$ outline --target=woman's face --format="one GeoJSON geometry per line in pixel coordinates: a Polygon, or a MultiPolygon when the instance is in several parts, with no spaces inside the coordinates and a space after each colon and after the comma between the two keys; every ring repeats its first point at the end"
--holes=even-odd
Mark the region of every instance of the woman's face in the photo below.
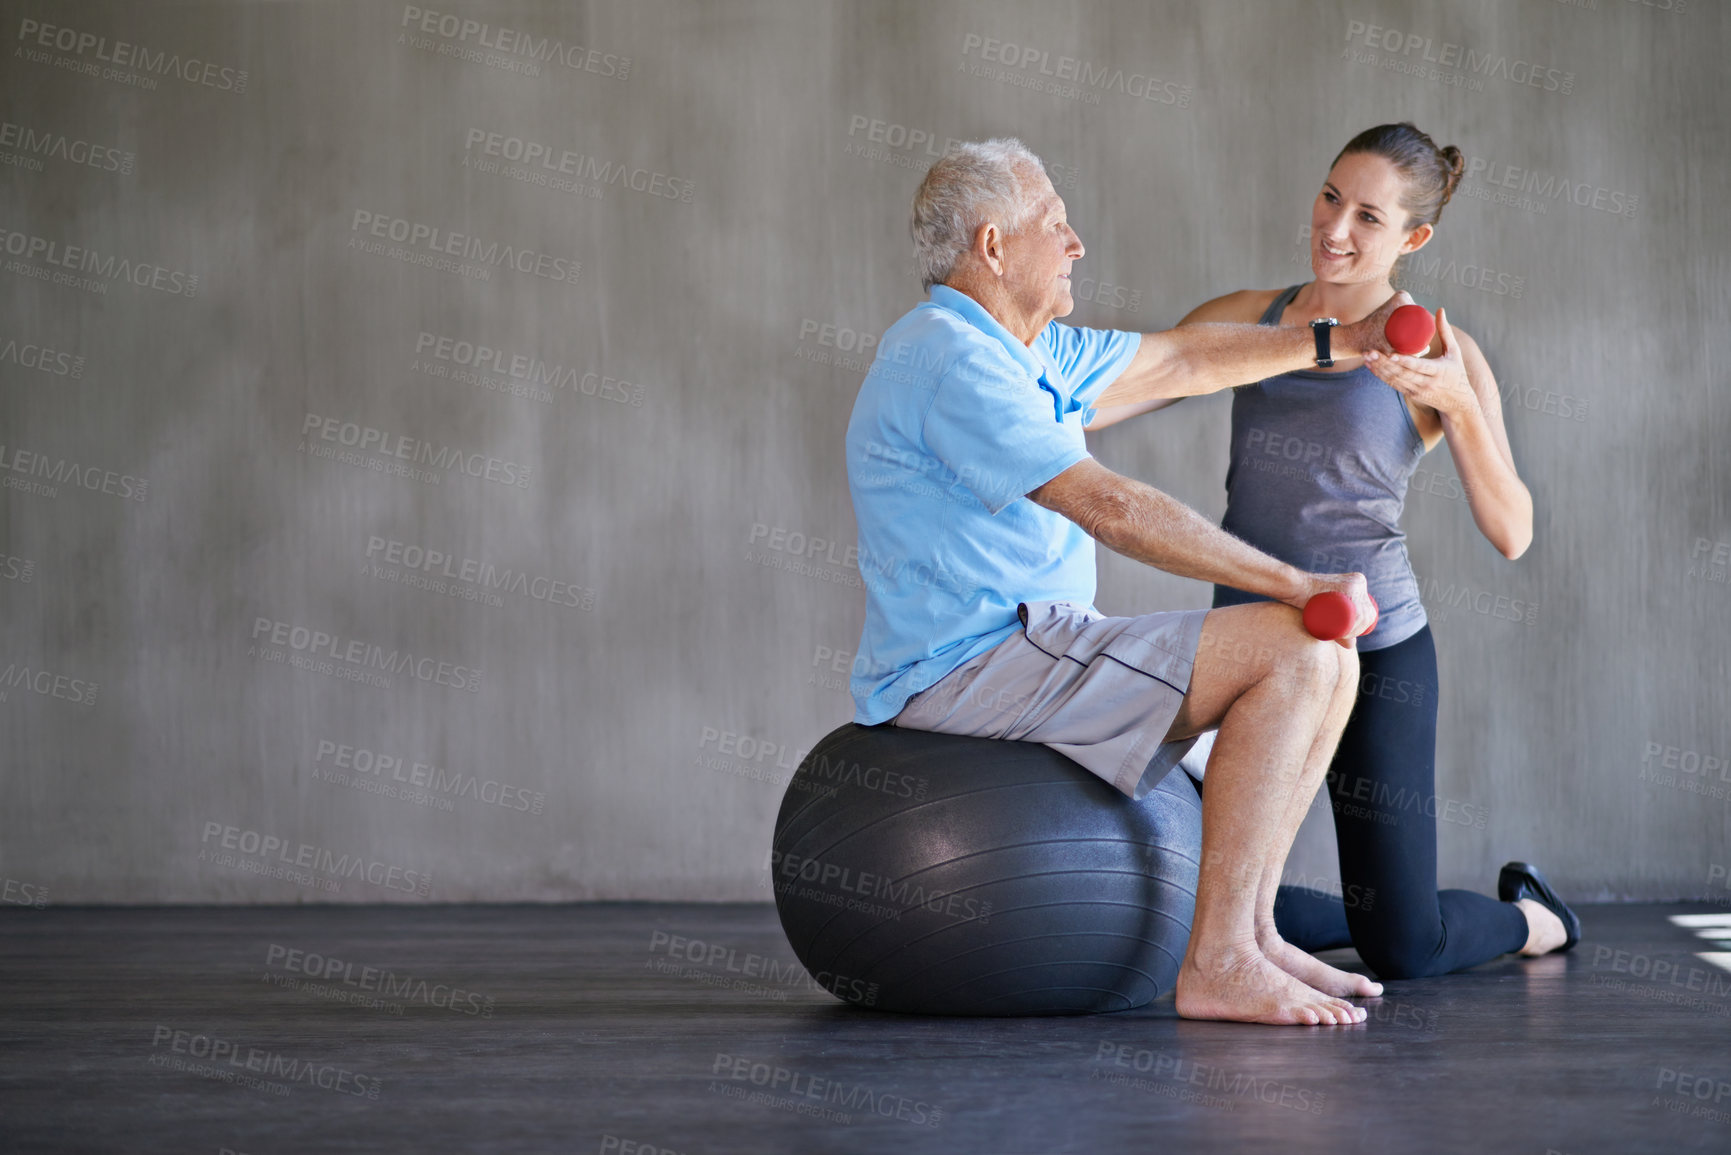
{"type": "Polygon", "coordinates": [[[1397,258],[1423,246],[1434,232],[1426,224],[1409,231],[1403,228],[1408,215],[1400,203],[1405,181],[1392,162],[1374,154],[1356,153],[1341,157],[1329,174],[1314,203],[1312,215],[1311,264],[1317,280],[1345,284],[1387,280],[1397,258]]]}

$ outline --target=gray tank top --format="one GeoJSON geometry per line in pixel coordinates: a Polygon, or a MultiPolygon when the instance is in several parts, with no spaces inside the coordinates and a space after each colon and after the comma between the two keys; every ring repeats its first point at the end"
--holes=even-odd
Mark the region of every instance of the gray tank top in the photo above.
{"type": "MultiPolygon", "coordinates": [[[[1377,627],[1357,644],[1366,652],[1393,646],[1415,635],[1427,622],[1399,523],[1410,478],[1426,451],[1402,395],[1362,367],[1347,372],[1291,371],[1233,391],[1230,463],[1226,480],[1229,501],[1221,527],[1271,555],[1308,572],[1364,572],[1381,611],[1377,627]]],[[[1274,326],[1302,286],[1295,285],[1277,296],[1259,323],[1274,326]]],[[[1224,586],[1215,586],[1214,605],[1224,606],[1268,599],[1224,586]]]]}

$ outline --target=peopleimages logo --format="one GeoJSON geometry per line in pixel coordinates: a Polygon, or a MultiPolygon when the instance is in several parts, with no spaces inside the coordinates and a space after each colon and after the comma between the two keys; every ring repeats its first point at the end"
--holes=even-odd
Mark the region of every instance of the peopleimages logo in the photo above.
{"type": "Polygon", "coordinates": [[[479,596],[498,590],[554,605],[590,611],[595,609],[596,591],[570,582],[452,554],[376,535],[369,535],[365,555],[370,564],[382,561],[396,570],[432,579],[432,591],[470,600],[487,600],[489,604],[504,604],[498,599],[479,596]]]}
{"type": "Polygon", "coordinates": [[[405,5],[399,26],[452,42],[453,47],[472,44],[527,61],[558,64],[574,71],[581,71],[623,81],[629,78],[633,61],[628,57],[558,40],[455,15],[405,5]]]}
{"type": "Polygon", "coordinates": [[[479,1018],[492,1018],[495,998],[446,983],[434,982],[409,974],[399,975],[389,967],[359,964],[313,951],[273,943],[267,948],[266,967],[306,978],[327,986],[349,987],[361,992],[428,1006],[479,1018]]]}
{"type": "MultiPolygon", "coordinates": [[[[602,161],[594,156],[500,132],[472,127],[466,131],[464,165],[469,168],[473,154],[519,165],[538,176],[566,178],[599,186],[612,185],[654,197],[687,203],[692,201],[695,187],[693,182],[653,170],[602,161]]],[[[547,183],[539,179],[529,179],[526,183],[547,183]]]]}
{"type": "Polygon", "coordinates": [[[1493,190],[1508,190],[1508,194],[1493,192],[1487,195],[1518,207],[1536,207],[1542,213],[1551,202],[1562,202],[1611,214],[1631,218],[1636,216],[1640,198],[1634,194],[1560,176],[1528,167],[1513,165],[1491,158],[1471,156],[1467,161],[1463,182],[1479,182],[1493,190]]]}
{"type": "Polygon", "coordinates": [[[417,359],[412,368],[423,368],[423,361],[443,363],[434,375],[464,379],[458,375],[460,370],[505,377],[529,387],[525,394],[550,403],[556,390],[642,407],[646,396],[644,386],[593,371],[548,362],[528,353],[497,348],[481,343],[422,330],[417,335],[414,348],[417,359]]]}
{"type": "Polygon", "coordinates": [[[158,76],[172,76],[187,83],[240,93],[245,91],[249,72],[189,56],[154,50],[149,47],[74,29],[23,18],[20,22],[17,40],[22,47],[17,51],[33,61],[47,63],[55,61],[37,59],[47,55],[38,49],[51,49],[87,59],[158,76]]]}
{"type": "Polygon", "coordinates": [[[83,378],[86,358],[82,355],[58,350],[45,345],[26,341],[22,343],[15,338],[0,339],[0,362],[10,362],[22,368],[30,369],[56,376],[68,377],[74,379],[83,378]]]}
{"type": "Polygon", "coordinates": [[[260,1082],[246,1073],[281,1082],[264,1084],[275,1093],[286,1094],[289,1088],[283,1084],[302,1083],[329,1091],[377,1100],[382,1090],[382,1080],[330,1064],[300,1060],[269,1049],[242,1045],[231,1040],[158,1024],[153,1030],[151,1064],[251,1086],[260,1082]],[[183,1054],[196,1063],[176,1058],[183,1054]],[[167,1047],[166,1052],[156,1053],[157,1047],[167,1047]]]}
{"type": "Polygon", "coordinates": [[[351,244],[370,252],[383,249],[379,244],[367,241],[363,237],[386,239],[410,250],[424,250],[431,255],[456,258],[482,266],[503,267],[556,282],[577,284],[582,263],[571,258],[540,252],[533,249],[490,241],[468,234],[446,230],[434,225],[356,208],[351,219],[351,244]]]}
{"type": "Polygon", "coordinates": [[[547,799],[544,793],[413,759],[397,754],[341,743],[331,739],[319,739],[315,759],[315,774],[343,785],[351,785],[358,781],[383,782],[387,779],[406,788],[401,792],[405,797],[415,791],[427,791],[439,796],[483,802],[503,809],[540,815],[547,799]]]}
{"type": "Polygon", "coordinates": [[[1109,92],[1181,108],[1188,107],[1194,95],[1193,86],[1160,79],[1150,74],[1104,65],[1065,55],[1056,55],[1043,48],[1003,41],[976,33],[966,33],[962,51],[965,58],[977,55],[982,62],[999,64],[1027,75],[1027,79],[1044,82],[1017,86],[1040,88],[1061,95],[1094,97],[1087,103],[1099,103],[1096,93],[1109,92]]]}
{"type": "Polygon", "coordinates": [[[145,501],[148,491],[147,480],[94,465],[84,466],[70,460],[12,446],[9,456],[6,444],[0,442],[0,474],[14,473],[41,481],[26,481],[9,477],[0,477],[0,487],[20,489],[52,497],[58,494],[57,486],[69,484],[94,492],[100,492],[127,500],[145,501]]]}
{"type": "Polygon", "coordinates": [[[1349,52],[1353,44],[1391,54],[1391,62],[1414,66],[1425,64],[1481,78],[1494,78],[1566,95],[1574,92],[1575,74],[1522,59],[1491,53],[1482,53],[1471,47],[1448,41],[1439,42],[1433,37],[1386,27],[1360,20],[1349,20],[1346,32],[1349,52]]]}
{"type": "Polygon", "coordinates": [[[394,649],[356,639],[346,639],[337,635],[291,623],[260,616],[256,618],[251,634],[254,651],[261,645],[284,647],[315,663],[322,659],[343,663],[354,671],[375,670],[391,674],[407,674],[417,680],[473,693],[479,691],[483,672],[479,669],[425,657],[417,657],[413,652],[394,649]]]}
{"type": "Polygon", "coordinates": [[[42,130],[8,121],[0,121],[0,149],[10,149],[31,158],[57,159],[75,165],[128,175],[133,172],[136,160],[135,154],[107,145],[102,145],[49,130],[42,130]]]}
{"type": "Polygon", "coordinates": [[[1731,542],[1721,541],[1716,542],[1704,537],[1697,537],[1689,555],[1689,564],[1686,573],[1687,577],[1718,585],[1731,584],[1731,542]]]}
{"type": "Polygon", "coordinates": [[[339,853],[327,848],[216,821],[206,821],[202,827],[200,860],[225,865],[244,865],[234,855],[270,860],[288,867],[310,870],[339,879],[361,879],[375,886],[425,897],[429,894],[432,872],[407,869],[359,854],[339,853]],[[216,854],[218,850],[232,852],[226,859],[216,854]]]}
{"type": "Polygon", "coordinates": [[[832,899],[831,905],[843,905],[843,895],[886,903],[873,910],[855,904],[848,908],[899,919],[901,914],[919,911],[987,924],[994,907],[994,903],[948,891],[930,890],[908,879],[896,880],[883,875],[856,869],[850,865],[795,855],[771,849],[767,864],[772,873],[780,879],[775,885],[776,889],[789,892],[799,883],[810,883],[818,893],[805,896],[832,899]]]}
{"type": "Polygon", "coordinates": [[[37,909],[45,909],[48,904],[48,892],[45,887],[16,879],[6,878],[0,884],[0,902],[37,909]]]}
{"type": "Polygon", "coordinates": [[[94,682],[30,665],[11,662],[0,671],[0,702],[7,701],[12,690],[19,689],[42,696],[67,701],[77,705],[94,706],[99,685],[94,682]]]}
{"type": "Polygon", "coordinates": [[[1527,287],[1525,276],[1471,262],[1461,262],[1439,255],[1431,256],[1421,251],[1403,258],[1401,267],[1397,267],[1395,279],[1398,288],[1433,293],[1447,284],[1517,300],[1524,298],[1527,287]]]}
{"type": "MultiPolygon", "coordinates": [[[[139,262],[110,253],[105,254],[87,246],[70,245],[54,239],[0,227],[0,251],[30,265],[47,266],[91,275],[96,286],[104,282],[124,281],[139,287],[175,295],[197,296],[199,278],[193,274],[149,262],[139,262]]],[[[8,268],[16,273],[24,270],[8,268]]]]}
{"type": "Polygon", "coordinates": [[[466,475],[509,487],[528,489],[531,466],[426,441],[403,435],[392,435],[380,429],[309,412],[303,417],[302,448],[317,441],[333,443],[361,454],[369,453],[446,471],[454,469],[466,475]]]}
{"type": "Polygon", "coordinates": [[[856,546],[843,546],[841,542],[755,522],[750,531],[745,559],[768,568],[778,568],[823,581],[857,587],[861,584],[856,569],[860,556],[856,546]],[[823,568],[819,563],[838,568],[823,568]]]}
{"type": "Polygon", "coordinates": [[[739,1093],[731,1096],[845,1125],[852,1122],[852,1116],[837,1108],[928,1127],[939,1126],[945,1114],[942,1108],[931,1103],[860,1084],[846,1084],[749,1057],[718,1053],[712,1066],[711,1092],[733,1091],[739,1093]],[[738,1084],[748,1084],[766,1089],[753,1096],[738,1084]]]}
{"type": "Polygon", "coordinates": [[[803,986],[811,990],[828,992],[855,1004],[873,1006],[876,1002],[880,985],[826,971],[809,972],[798,962],[781,960],[717,943],[710,943],[656,929],[651,936],[649,952],[652,956],[663,951],[673,960],[687,961],[703,968],[749,979],[761,979],[768,983],[770,992],[785,997],[786,988],[803,986]]]}

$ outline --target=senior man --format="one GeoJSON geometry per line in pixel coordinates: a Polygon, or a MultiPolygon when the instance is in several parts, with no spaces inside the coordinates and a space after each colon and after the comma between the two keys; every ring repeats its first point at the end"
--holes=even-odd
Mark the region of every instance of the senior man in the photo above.
{"type": "MultiPolygon", "coordinates": [[[[962,144],[932,166],[915,196],[912,227],[917,262],[930,297],[887,329],[856,401],[846,438],[868,609],[851,686],[859,722],[1048,744],[1134,798],[1142,798],[1182,757],[1201,732],[1217,729],[1203,800],[1203,857],[1192,933],[1176,984],[1176,1008],[1184,1017],[1311,1025],[1362,1022],[1367,1012],[1344,999],[1381,993],[1372,980],[1330,967],[1278,938],[1272,910],[1282,866],[1352,708],[1358,667],[1353,645],[1317,642],[1304,631],[1296,608],[1325,589],[1348,593],[1365,628],[1372,612],[1362,574],[1308,574],[1255,550],[1167,495],[1099,465],[1086,451],[1084,434],[1169,403],[1314,364],[1311,330],[1211,323],[1150,335],[1059,325],[1073,307],[1069,270],[1085,251],[1038,157],[1014,139],[962,144]],[[1217,609],[1106,618],[1095,607],[1095,543],[1177,575],[1263,594],[1276,601],[1217,609]]],[[[1386,349],[1382,324],[1404,293],[1368,320],[1333,331],[1333,350],[1344,356],[1386,349]]]]}

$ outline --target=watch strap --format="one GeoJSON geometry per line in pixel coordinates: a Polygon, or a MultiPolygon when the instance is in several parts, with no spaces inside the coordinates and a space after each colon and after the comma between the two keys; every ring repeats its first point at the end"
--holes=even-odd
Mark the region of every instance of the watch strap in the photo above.
{"type": "Polygon", "coordinates": [[[1319,367],[1332,367],[1334,363],[1331,352],[1331,331],[1339,322],[1333,318],[1321,318],[1310,322],[1315,341],[1316,363],[1319,367]]]}

